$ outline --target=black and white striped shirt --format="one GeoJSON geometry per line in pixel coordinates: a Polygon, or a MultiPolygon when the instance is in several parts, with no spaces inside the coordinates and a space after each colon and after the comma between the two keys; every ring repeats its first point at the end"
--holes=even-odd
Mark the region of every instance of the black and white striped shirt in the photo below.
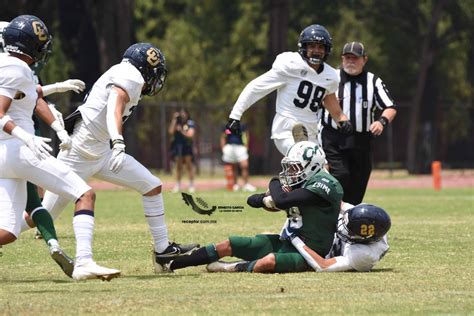
{"type": "MultiPolygon", "coordinates": [[[[370,126],[374,121],[374,114],[377,107],[382,110],[391,107],[395,107],[394,103],[385,85],[381,79],[372,73],[364,71],[359,75],[354,77],[348,75],[343,71],[339,69],[337,71],[341,80],[336,94],[343,112],[350,120],[354,127],[355,132],[361,133],[370,132],[370,126]]],[[[325,110],[322,119],[322,125],[326,128],[338,129],[337,126],[327,110],[325,110]]]]}

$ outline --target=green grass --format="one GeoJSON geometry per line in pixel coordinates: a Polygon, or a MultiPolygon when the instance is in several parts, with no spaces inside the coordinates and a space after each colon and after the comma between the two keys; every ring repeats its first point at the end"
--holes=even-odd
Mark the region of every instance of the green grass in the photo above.
{"type": "MultiPolygon", "coordinates": [[[[421,189],[369,190],[366,201],[382,206],[392,215],[392,227],[388,238],[392,249],[371,273],[312,273],[263,275],[253,274],[208,274],[203,267],[185,269],[173,274],[153,275],[150,257],[151,240],[144,218],[139,195],[130,191],[98,191],[94,246],[96,262],[121,270],[124,277],[108,282],[95,281],[74,282],[66,277],[49,257],[44,242],[33,239],[33,231],[27,232],[16,242],[3,248],[4,255],[0,259],[0,315],[43,314],[212,314],[216,315],[231,314],[329,314],[474,314],[473,238],[474,224],[474,193],[472,188],[436,191],[421,189]]],[[[229,234],[252,235],[262,232],[278,232],[284,220],[283,214],[247,208],[239,213],[216,212],[210,216],[198,215],[185,205],[180,196],[165,193],[165,203],[170,237],[179,242],[198,242],[202,244],[224,240],[229,234]],[[182,220],[216,220],[217,223],[184,224],[182,220]]],[[[211,205],[232,206],[244,205],[247,194],[214,191],[195,194],[211,205]]],[[[71,225],[72,210],[68,208],[56,222],[61,244],[70,254],[74,254],[74,237],[71,225]]]]}

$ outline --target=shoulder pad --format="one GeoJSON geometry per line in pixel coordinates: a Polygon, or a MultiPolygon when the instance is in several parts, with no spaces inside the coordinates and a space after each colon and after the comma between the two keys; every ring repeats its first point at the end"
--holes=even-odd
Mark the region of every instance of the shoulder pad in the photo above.
{"type": "Polygon", "coordinates": [[[285,52],[278,55],[275,60],[271,68],[280,73],[293,76],[300,76],[301,71],[308,67],[309,67],[306,63],[297,52],[285,52]]]}
{"type": "Polygon", "coordinates": [[[117,65],[112,68],[110,83],[123,89],[126,91],[130,99],[133,99],[136,95],[140,96],[144,81],[141,75],[136,68],[130,65],[124,64],[126,63],[122,63],[117,65]]]}

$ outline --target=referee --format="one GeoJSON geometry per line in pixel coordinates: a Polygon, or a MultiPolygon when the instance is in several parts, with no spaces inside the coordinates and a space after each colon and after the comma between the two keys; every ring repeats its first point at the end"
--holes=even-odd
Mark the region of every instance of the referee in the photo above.
{"type": "Polygon", "coordinates": [[[350,120],[354,128],[354,133],[350,135],[345,135],[339,131],[336,124],[326,110],[321,120],[323,128],[321,133],[322,143],[330,169],[330,173],[339,180],[344,190],[344,201],[356,205],[362,202],[366,189],[372,168],[371,155],[371,138],[381,135],[386,126],[396,117],[396,109],[393,101],[383,81],[373,73],[366,71],[365,66],[368,59],[363,43],[358,42],[350,42],[345,44],[342,53],[342,65],[338,72],[341,80],[336,94],[343,112],[350,120]],[[382,111],[381,115],[375,120],[375,113],[376,107],[382,111]]]}

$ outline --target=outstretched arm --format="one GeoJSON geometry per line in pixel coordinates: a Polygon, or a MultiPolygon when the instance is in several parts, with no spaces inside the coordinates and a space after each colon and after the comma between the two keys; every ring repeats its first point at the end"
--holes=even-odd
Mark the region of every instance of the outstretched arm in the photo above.
{"type": "Polygon", "coordinates": [[[322,257],[310,248],[306,246],[304,242],[298,237],[294,237],[291,241],[293,245],[298,251],[305,259],[308,264],[317,272],[337,272],[348,271],[353,269],[349,264],[348,258],[341,256],[334,257],[332,258],[326,259],[322,257]]]}

